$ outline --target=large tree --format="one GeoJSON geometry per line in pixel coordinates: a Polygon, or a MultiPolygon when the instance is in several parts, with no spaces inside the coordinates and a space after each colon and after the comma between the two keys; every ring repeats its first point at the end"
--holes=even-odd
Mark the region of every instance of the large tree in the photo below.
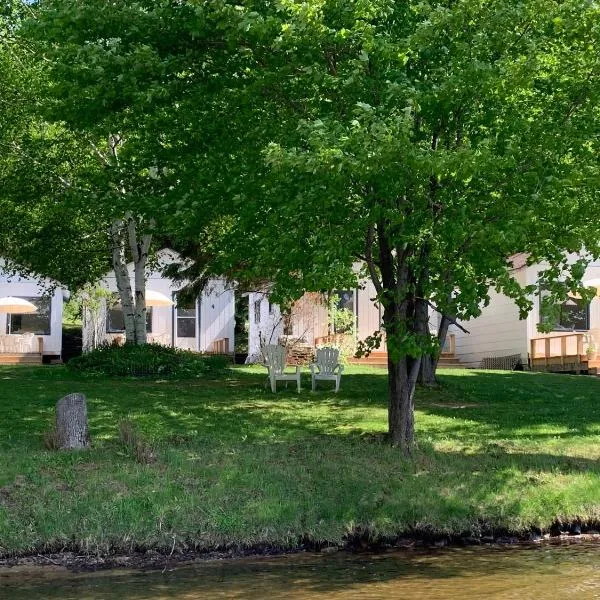
{"type": "MultiPolygon", "coordinates": [[[[263,12],[257,18],[264,35],[256,49],[255,89],[260,89],[265,105],[292,107],[297,119],[265,148],[265,158],[272,170],[260,194],[246,196],[226,247],[239,249],[232,254],[273,273],[281,290],[325,288],[357,259],[364,261],[384,310],[383,325],[389,356],[389,429],[391,442],[409,452],[414,438],[414,390],[423,357],[437,355],[436,341],[428,332],[428,311],[437,310],[445,317],[442,330],[456,318],[466,319],[478,315],[492,286],[514,298],[524,313],[530,306],[528,292],[511,277],[511,254],[525,251],[530,263],[546,262],[548,283],[565,277],[577,287],[585,260],[569,266],[564,252],[583,250],[597,257],[599,242],[593,216],[598,200],[599,101],[599,9],[596,3],[540,0],[516,4],[510,1],[395,2],[383,1],[357,3],[343,2],[282,3],[274,15],[263,12]]],[[[376,331],[366,346],[377,346],[381,333],[376,331]]]]}

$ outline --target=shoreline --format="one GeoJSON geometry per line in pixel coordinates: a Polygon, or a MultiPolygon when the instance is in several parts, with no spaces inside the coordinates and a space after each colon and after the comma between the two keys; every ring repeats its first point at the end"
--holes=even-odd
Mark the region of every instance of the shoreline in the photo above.
{"type": "Polygon", "coordinates": [[[263,544],[245,547],[218,548],[202,550],[174,550],[168,553],[155,549],[139,549],[130,553],[87,554],[66,549],[58,552],[23,553],[0,558],[0,578],[13,575],[42,573],[75,574],[125,570],[170,570],[190,563],[258,558],[274,558],[309,553],[317,554],[350,553],[380,554],[397,551],[433,551],[445,548],[457,549],[478,546],[491,548],[536,547],[542,544],[552,545],[575,544],[585,542],[595,542],[600,544],[600,528],[582,527],[581,533],[573,533],[573,527],[580,524],[563,525],[560,531],[556,529],[545,532],[535,529],[520,533],[498,532],[494,535],[409,534],[380,538],[370,538],[359,530],[348,536],[343,543],[318,542],[313,540],[300,540],[296,546],[288,546],[263,544]]]}

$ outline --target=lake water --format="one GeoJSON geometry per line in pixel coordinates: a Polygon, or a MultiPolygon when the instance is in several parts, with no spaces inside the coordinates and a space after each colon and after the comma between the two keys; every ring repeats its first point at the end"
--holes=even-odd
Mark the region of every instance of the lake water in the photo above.
{"type": "Polygon", "coordinates": [[[9,600],[105,600],[147,600],[246,599],[318,599],[331,600],[354,598],[367,599],[534,599],[600,599],[600,544],[582,542],[575,544],[528,547],[445,549],[430,551],[398,551],[374,555],[337,553],[331,554],[306,554],[269,558],[200,562],[166,571],[120,571],[74,574],[51,570],[34,573],[18,573],[9,569],[0,572],[0,598],[9,600]]]}

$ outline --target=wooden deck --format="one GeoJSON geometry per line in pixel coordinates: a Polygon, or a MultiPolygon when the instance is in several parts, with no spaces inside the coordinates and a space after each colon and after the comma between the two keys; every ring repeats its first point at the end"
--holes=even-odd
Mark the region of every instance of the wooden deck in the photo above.
{"type": "MultiPolygon", "coordinates": [[[[455,356],[455,336],[451,333],[447,338],[446,344],[439,358],[438,367],[444,369],[465,368],[455,356]]],[[[387,351],[376,350],[370,353],[369,356],[361,358],[350,358],[348,362],[351,364],[362,365],[367,365],[387,368],[388,362],[388,358],[387,351]]]]}
{"type": "Polygon", "coordinates": [[[42,364],[43,358],[42,354],[38,353],[0,353],[0,365],[29,364],[42,364]]]}
{"type": "Polygon", "coordinates": [[[588,337],[583,333],[566,334],[554,335],[531,339],[529,358],[531,371],[566,372],[596,374],[600,373],[600,358],[596,356],[587,356],[588,337]]]}
{"type": "MultiPolygon", "coordinates": [[[[26,347],[7,347],[6,340],[2,344],[2,350],[0,353],[0,365],[25,364],[42,364],[44,353],[44,342],[42,337],[32,338],[31,343],[22,345],[26,347]],[[29,350],[27,351],[16,351],[18,350],[29,350]]],[[[9,339],[11,336],[7,336],[9,339]]]]}

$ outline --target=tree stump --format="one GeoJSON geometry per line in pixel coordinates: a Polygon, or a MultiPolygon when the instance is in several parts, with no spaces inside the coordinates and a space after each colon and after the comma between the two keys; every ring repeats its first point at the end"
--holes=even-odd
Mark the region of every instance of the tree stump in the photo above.
{"type": "Polygon", "coordinates": [[[90,440],[89,437],[87,411],[87,401],[85,395],[77,393],[73,393],[61,398],[56,405],[56,431],[58,447],[61,449],[81,449],[88,448],[90,440]]]}

